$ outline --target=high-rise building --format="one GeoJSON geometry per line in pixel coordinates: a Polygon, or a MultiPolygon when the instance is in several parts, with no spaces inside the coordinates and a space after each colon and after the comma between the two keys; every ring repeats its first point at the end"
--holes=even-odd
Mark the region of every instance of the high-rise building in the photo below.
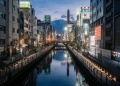
{"type": "Polygon", "coordinates": [[[119,19],[116,19],[120,17],[116,17],[120,14],[120,9],[119,11],[120,5],[120,0],[105,0],[106,7],[105,8],[105,38],[106,38],[104,42],[105,48],[106,49],[111,50],[113,52],[111,57],[113,58],[111,59],[117,59],[115,57],[119,56],[118,55],[113,55],[115,50],[115,52],[118,52],[116,54],[118,53],[119,55],[120,50],[119,44],[120,45],[118,42],[120,40],[118,39],[119,35],[118,33],[119,31],[118,27],[119,28],[116,24],[119,22],[117,20],[119,19]]]}
{"type": "Polygon", "coordinates": [[[24,40],[23,44],[24,46],[24,44],[28,46],[29,48],[33,48],[34,46],[33,32],[33,23],[34,25],[33,21],[34,23],[33,19],[35,18],[35,11],[32,6],[31,4],[30,6],[30,1],[28,0],[20,0],[20,11],[23,12],[24,16],[24,37],[23,42],[24,40]],[[24,5],[25,4],[27,5],[24,5]]]}
{"type": "Polygon", "coordinates": [[[7,6],[6,1],[7,0],[1,0],[0,3],[0,60],[1,58],[4,59],[5,57],[5,53],[7,50],[7,38],[6,40],[7,36],[7,30],[6,32],[7,29],[6,24],[7,26],[7,22],[6,22],[8,17],[6,16],[7,14],[6,9],[7,11],[6,4],[7,6]]]}
{"type": "Polygon", "coordinates": [[[67,13],[67,24],[71,23],[70,22],[70,12],[68,8],[67,13]]]}
{"type": "MultiPolygon", "coordinates": [[[[21,44],[19,45],[21,49],[22,44],[24,44],[24,13],[20,11],[20,13],[19,14],[20,16],[19,16],[19,41],[21,41],[19,42],[21,44]]],[[[21,54],[22,52],[20,52],[21,54]]],[[[20,50],[21,51],[21,50],[20,50]]]]}
{"type": "Polygon", "coordinates": [[[8,49],[8,55],[9,53],[11,58],[12,55],[18,54],[16,53],[19,53],[19,0],[8,0],[10,1],[6,0],[5,0],[6,2],[6,7],[7,9],[6,10],[7,14],[6,12],[7,26],[7,31],[6,29],[7,33],[7,44],[8,46],[7,45],[8,49]]]}
{"type": "Polygon", "coordinates": [[[91,0],[90,3],[90,26],[91,24],[89,32],[90,32],[90,34],[89,39],[90,37],[90,42],[89,49],[90,47],[89,52],[90,54],[97,57],[98,59],[98,53],[100,53],[100,49],[99,51],[100,47],[102,50],[104,46],[103,40],[104,40],[103,34],[102,36],[101,31],[105,29],[103,29],[104,27],[104,22],[105,24],[104,17],[104,10],[105,12],[104,7],[104,0],[91,0]],[[97,34],[95,37],[95,34],[98,29],[99,29],[99,31],[101,35],[97,36],[97,34]]]}
{"type": "Polygon", "coordinates": [[[92,39],[94,38],[93,42],[91,39],[92,48],[91,49],[94,47],[94,49],[90,51],[94,51],[94,54],[98,56],[100,52],[103,56],[110,58],[111,57],[115,59],[112,53],[110,52],[115,51],[119,52],[120,49],[117,48],[119,48],[116,44],[115,37],[118,35],[114,33],[116,32],[115,23],[116,19],[115,18],[119,13],[120,15],[120,10],[117,8],[120,8],[120,0],[91,0],[90,3],[91,10],[91,14],[89,15],[91,15],[90,19],[91,29],[90,27],[91,36],[93,36],[92,39]]]}

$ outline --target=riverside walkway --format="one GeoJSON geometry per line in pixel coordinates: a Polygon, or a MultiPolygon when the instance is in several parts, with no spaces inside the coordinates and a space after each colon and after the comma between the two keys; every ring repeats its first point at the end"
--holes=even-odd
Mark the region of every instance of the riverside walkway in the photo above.
{"type": "MultiPolygon", "coordinates": [[[[120,82],[118,80],[119,76],[116,75],[119,73],[113,74],[115,73],[111,73],[113,72],[107,69],[96,61],[96,60],[90,58],[83,55],[74,49],[70,46],[67,46],[72,53],[73,51],[73,53],[77,58],[84,66],[85,67],[86,67],[91,74],[102,83],[105,85],[110,86],[120,86],[120,82]]],[[[118,69],[115,70],[118,71],[118,69]]]]}
{"type": "Polygon", "coordinates": [[[8,79],[13,77],[22,70],[24,70],[24,66],[25,67],[34,61],[40,58],[40,56],[41,56],[54,47],[54,45],[50,46],[40,51],[25,57],[24,57],[21,59],[13,63],[7,65],[6,63],[6,66],[4,68],[0,69],[0,85],[1,85],[7,81],[8,81],[8,79]]]}

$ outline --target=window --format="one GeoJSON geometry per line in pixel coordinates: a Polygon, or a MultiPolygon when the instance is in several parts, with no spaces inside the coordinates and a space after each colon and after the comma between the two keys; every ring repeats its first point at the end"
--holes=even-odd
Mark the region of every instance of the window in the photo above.
{"type": "Polygon", "coordinates": [[[100,10],[100,14],[101,12],[101,6],[99,10],[100,10]]]}
{"type": "Polygon", "coordinates": [[[17,29],[17,33],[19,33],[19,29],[17,29]]]}
{"type": "Polygon", "coordinates": [[[6,15],[1,12],[0,13],[0,18],[6,19],[6,15]]]}
{"type": "Polygon", "coordinates": [[[103,18],[101,18],[101,25],[103,22],[103,18]]]}
{"type": "Polygon", "coordinates": [[[19,13],[19,9],[17,9],[18,14],[19,13]]]}
{"type": "Polygon", "coordinates": [[[17,19],[17,23],[19,23],[19,19],[17,19]]]}
{"type": "Polygon", "coordinates": [[[4,6],[6,6],[6,2],[4,0],[4,6]]]}
{"type": "Polygon", "coordinates": [[[0,31],[4,31],[5,34],[6,32],[6,27],[1,25],[0,26],[0,31]]]}
{"type": "Polygon", "coordinates": [[[97,0],[97,6],[99,4],[99,0],[97,0]]]}
{"type": "Polygon", "coordinates": [[[97,10],[97,16],[99,14],[99,10],[97,10]]]}
{"type": "Polygon", "coordinates": [[[15,11],[15,6],[13,6],[13,11],[15,11]]]}
{"type": "Polygon", "coordinates": [[[15,32],[15,28],[14,27],[12,31],[13,31],[14,34],[15,32]]]}
{"type": "Polygon", "coordinates": [[[5,39],[0,39],[0,44],[5,44],[5,39]]]}
{"type": "Polygon", "coordinates": [[[2,0],[0,0],[0,4],[4,5],[4,1],[2,0]]]}
{"type": "Polygon", "coordinates": [[[17,0],[16,1],[19,5],[19,0],[17,0]]]}
{"type": "Polygon", "coordinates": [[[16,17],[12,16],[12,21],[15,21],[15,18],[16,17]]]}
{"type": "Polygon", "coordinates": [[[4,0],[0,0],[0,4],[4,5],[5,6],[6,6],[6,2],[4,0]]]}

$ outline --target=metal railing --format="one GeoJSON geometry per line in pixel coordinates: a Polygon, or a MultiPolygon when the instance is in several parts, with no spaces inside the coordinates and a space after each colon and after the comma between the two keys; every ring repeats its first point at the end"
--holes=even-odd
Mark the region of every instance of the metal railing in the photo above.
{"type": "Polygon", "coordinates": [[[84,56],[82,55],[74,49],[72,47],[68,46],[68,47],[80,61],[91,73],[93,75],[100,81],[107,85],[112,86],[117,86],[116,81],[116,76],[112,74],[107,70],[102,67],[96,63],[90,60],[84,56]]]}
{"type": "Polygon", "coordinates": [[[0,85],[6,82],[9,78],[9,77],[13,77],[15,75],[24,67],[33,61],[38,58],[44,53],[52,48],[54,45],[53,45],[51,46],[50,46],[44,49],[39,52],[33,54],[23,58],[23,59],[20,60],[12,64],[7,67],[5,67],[2,69],[0,69],[0,85]]]}

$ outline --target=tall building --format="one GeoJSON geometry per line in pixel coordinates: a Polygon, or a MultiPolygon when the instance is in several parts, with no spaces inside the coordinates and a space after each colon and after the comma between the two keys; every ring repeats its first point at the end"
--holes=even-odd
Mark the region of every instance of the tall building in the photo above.
{"type": "Polygon", "coordinates": [[[119,51],[120,49],[117,48],[119,48],[116,44],[116,43],[118,39],[116,40],[115,41],[117,34],[115,34],[115,33],[117,29],[115,28],[115,24],[116,18],[115,18],[119,13],[120,15],[120,10],[117,8],[120,8],[120,0],[92,0],[90,1],[91,13],[90,22],[91,26],[90,33],[91,31],[91,36],[94,36],[90,39],[94,41],[91,42],[92,45],[90,46],[94,47],[94,49],[90,51],[94,51],[94,54],[98,56],[100,54],[98,53],[103,54],[101,55],[109,58],[112,57],[112,59],[116,59],[115,58],[111,52],[114,51],[120,52],[119,51]]]}
{"type": "MultiPolygon", "coordinates": [[[[22,45],[23,43],[24,45],[24,13],[20,11],[19,22],[19,41],[20,45],[19,45],[21,49],[22,45]]],[[[21,50],[20,53],[22,53],[21,50]]]]}
{"type": "Polygon", "coordinates": [[[9,53],[11,58],[12,55],[16,55],[14,54],[19,53],[18,49],[19,51],[19,0],[8,0],[10,1],[6,0],[6,6],[7,10],[6,8],[7,15],[6,13],[7,23],[6,27],[7,25],[7,31],[6,29],[7,33],[7,37],[6,40],[7,38],[8,55],[9,53]]]}
{"type": "MultiPolygon", "coordinates": [[[[119,55],[120,49],[119,45],[120,45],[118,41],[119,41],[119,33],[118,35],[119,29],[117,28],[119,28],[117,24],[119,22],[117,18],[118,18],[120,17],[116,17],[120,14],[120,9],[119,11],[120,5],[120,0],[105,0],[106,7],[105,8],[105,15],[106,13],[105,18],[105,38],[106,38],[104,42],[105,46],[105,49],[111,50],[112,52],[114,51],[117,52],[116,54],[118,53],[119,55]]],[[[112,59],[117,59],[115,57],[119,56],[117,55],[113,55],[115,54],[113,53],[112,54],[112,59]]]]}
{"type": "Polygon", "coordinates": [[[19,7],[20,11],[24,14],[24,36],[23,43],[21,47],[21,51],[22,50],[27,46],[28,46],[28,48],[33,48],[34,43],[32,37],[33,39],[33,32],[32,34],[33,30],[33,16],[34,12],[32,6],[31,4],[30,6],[30,1],[29,0],[25,1],[27,0],[20,0],[20,9],[19,7]],[[26,46],[24,46],[25,44],[26,46]],[[25,4],[27,5],[24,5],[25,4]]]}
{"type": "Polygon", "coordinates": [[[103,12],[105,11],[104,6],[104,0],[91,0],[90,3],[90,26],[91,24],[90,33],[90,37],[89,35],[90,39],[90,43],[89,48],[90,46],[89,52],[90,54],[97,57],[98,59],[98,53],[100,53],[100,48],[103,49],[104,47],[104,42],[103,44],[104,36],[100,33],[97,33],[101,35],[97,36],[97,34],[95,35],[96,32],[94,31],[97,30],[98,27],[99,32],[102,32],[100,31],[104,30],[104,23],[105,25],[104,16],[105,13],[103,12]]]}
{"type": "Polygon", "coordinates": [[[70,22],[70,12],[68,8],[67,13],[67,24],[71,23],[70,22]]]}
{"type": "Polygon", "coordinates": [[[80,14],[80,33],[81,41],[85,41],[85,35],[87,35],[88,37],[89,33],[90,21],[90,7],[81,7],[80,14]]]}
{"type": "Polygon", "coordinates": [[[34,16],[33,21],[33,33],[34,43],[34,47],[37,47],[38,42],[37,39],[38,39],[37,34],[37,18],[38,17],[34,16]]]}
{"type": "Polygon", "coordinates": [[[7,8],[6,7],[7,3],[6,5],[6,0],[1,0],[0,3],[0,60],[1,58],[4,59],[5,57],[5,52],[7,52],[7,38],[6,40],[7,36],[7,30],[6,32],[7,28],[7,18],[9,18],[5,15],[7,15],[7,10],[6,12],[7,8]]]}

